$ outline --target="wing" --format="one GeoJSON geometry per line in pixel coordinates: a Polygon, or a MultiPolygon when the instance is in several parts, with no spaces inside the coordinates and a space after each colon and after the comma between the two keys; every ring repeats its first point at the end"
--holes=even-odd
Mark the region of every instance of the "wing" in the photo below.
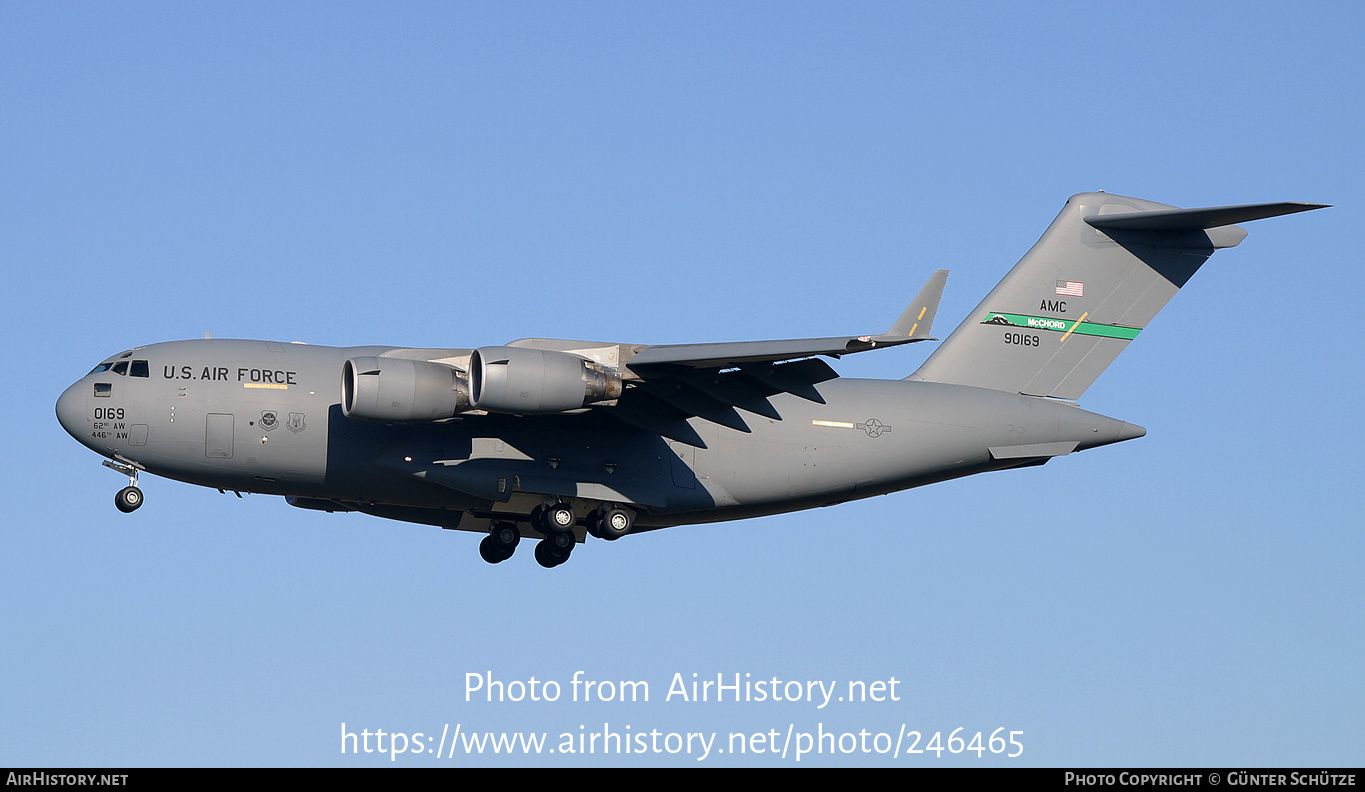
{"type": "Polygon", "coordinates": [[[936,271],[901,315],[884,333],[860,336],[653,346],[535,338],[519,339],[504,346],[473,349],[356,349],[370,354],[348,359],[343,369],[343,413],[350,418],[394,423],[440,420],[465,412],[480,411],[519,415],[566,413],[592,408],[659,435],[698,447],[706,445],[688,420],[696,417],[743,432],[751,431],[740,411],[775,420],[783,419],[769,398],[782,392],[823,404],[816,385],[839,376],[819,356],[833,357],[928,340],[948,271],[936,271]]]}
{"type": "MultiPolygon", "coordinates": [[[[786,393],[821,404],[824,400],[815,386],[838,376],[819,356],[833,357],[932,339],[929,335],[948,272],[941,270],[934,274],[889,330],[875,335],[766,341],[654,346],[529,338],[498,347],[464,349],[357,348],[343,366],[342,411],[348,418],[389,423],[418,423],[451,419],[463,413],[499,413],[516,416],[578,414],[590,409],[655,435],[705,449],[706,445],[690,419],[699,418],[742,432],[751,431],[742,413],[783,420],[770,397],[786,393]]],[[[378,461],[383,467],[494,502],[507,502],[514,493],[546,494],[648,506],[663,505],[668,498],[648,479],[633,479],[628,472],[594,466],[576,468],[574,459],[556,458],[547,470],[542,450],[516,448],[500,439],[480,436],[464,448],[416,448],[406,445],[378,461]],[[492,457],[478,445],[496,441],[498,450],[492,457]]],[[[332,508],[330,502],[318,502],[309,508],[332,508]]],[[[656,443],[653,438],[637,436],[648,447],[656,443]]],[[[579,422],[571,418],[561,429],[579,422]]]]}
{"type": "Polygon", "coordinates": [[[932,275],[920,292],[890,329],[881,334],[827,338],[648,346],[640,348],[629,360],[630,368],[670,365],[707,369],[773,362],[822,355],[838,358],[843,355],[932,339],[929,334],[947,276],[947,270],[939,270],[932,275]]]}
{"type": "Polygon", "coordinates": [[[625,367],[635,378],[626,380],[626,386],[615,405],[604,408],[622,420],[646,430],[699,448],[706,445],[687,419],[697,417],[743,432],[751,431],[740,411],[776,420],[783,419],[768,397],[785,392],[820,404],[824,401],[814,386],[839,375],[817,355],[838,358],[843,355],[928,340],[948,271],[935,271],[905,311],[887,331],[874,335],[803,339],[632,347],[629,357],[622,355],[625,367]]]}

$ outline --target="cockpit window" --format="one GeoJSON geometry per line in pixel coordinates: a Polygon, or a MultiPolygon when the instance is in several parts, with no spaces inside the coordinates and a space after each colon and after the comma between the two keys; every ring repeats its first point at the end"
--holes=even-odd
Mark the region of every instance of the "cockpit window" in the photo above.
{"type": "Polygon", "coordinates": [[[91,371],[90,370],[89,374],[100,373],[107,371],[112,367],[111,363],[106,362],[98,365],[91,371]]]}
{"type": "Polygon", "coordinates": [[[112,366],[112,372],[121,376],[126,376],[129,365],[127,361],[121,361],[112,366]]]}
{"type": "Polygon", "coordinates": [[[130,374],[132,377],[149,378],[149,368],[147,360],[133,360],[131,363],[130,374]]]}
{"type": "Polygon", "coordinates": [[[94,383],[94,397],[110,397],[112,392],[112,384],[108,383],[94,383]]]}

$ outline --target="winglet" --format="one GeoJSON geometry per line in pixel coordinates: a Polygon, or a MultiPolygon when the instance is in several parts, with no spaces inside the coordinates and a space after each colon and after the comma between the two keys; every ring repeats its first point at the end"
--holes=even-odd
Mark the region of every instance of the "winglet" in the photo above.
{"type": "Polygon", "coordinates": [[[932,326],[948,275],[948,270],[938,270],[933,273],[920,291],[895,323],[878,340],[894,338],[910,338],[916,340],[929,340],[932,326]]]}

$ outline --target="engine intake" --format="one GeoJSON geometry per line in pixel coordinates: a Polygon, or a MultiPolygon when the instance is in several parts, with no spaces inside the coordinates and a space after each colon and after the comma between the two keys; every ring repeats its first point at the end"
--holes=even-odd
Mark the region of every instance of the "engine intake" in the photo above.
{"type": "Polygon", "coordinates": [[[556,351],[503,346],[479,348],[472,353],[470,364],[470,404],[476,409],[515,414],[542,414],[563,412],[619,398],[623,389],[620,373],[573,354],[556,351]]]}
{"type": "Polygon", "coordinates": [[[358,357],[346,361],[343,366],[342,401],[343,412],[348,418],[395,423],[429,422],[451,417],[470,408],[468,384],[453,367],[433,362],[383,357],[358,357]]]}

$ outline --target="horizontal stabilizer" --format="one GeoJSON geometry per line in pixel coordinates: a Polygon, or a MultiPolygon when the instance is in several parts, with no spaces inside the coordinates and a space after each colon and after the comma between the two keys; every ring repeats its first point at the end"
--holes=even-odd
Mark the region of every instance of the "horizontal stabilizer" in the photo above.
{"type": "Polygon", "coordinates": [[[1137,231],[1181,231],[1202,230],[1327,207],[1328,205],[1298,202],[1278,202],[1257,204],[1189,209],[1178,209],[1085,216],[1085,222],[1095,228],[1137,231]]]}

